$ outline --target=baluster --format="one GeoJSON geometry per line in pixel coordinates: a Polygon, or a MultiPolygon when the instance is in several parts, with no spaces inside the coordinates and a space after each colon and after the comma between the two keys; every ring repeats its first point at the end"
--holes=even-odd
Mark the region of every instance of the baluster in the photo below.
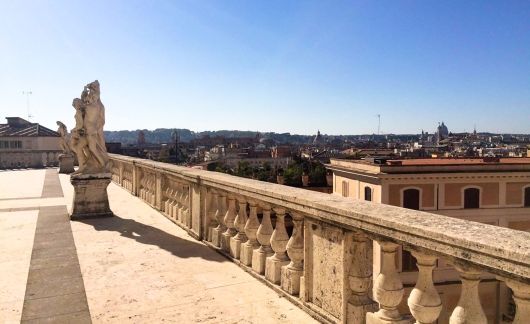
{"type": "Polygon", "coordinates": [[[410,323],[411,321],[404,318],[398,311],[398,307],[403,297],[404,291],[402,282],[399,274],[396,268],[396,254],[399,246],[393,242],[385,241],[378,241],[381,247],[382,258],[381,259],[381,271],[378,275],[374,283],[373,292],[374,299],[379,303],[379,309],[376,313],[368,312],[366,319],[367,324],[392,323],[410,323]]]}
{"type": "Polygon", "coordinates": [[[462,284],[460,297],[458,303],[450,317],[449,322],[451,324],[463,324],[470,323],[483,324],[487,323],[487,319],[480,302],[478,287],[480,282],[480,271],[479,271],[467,266],[455,265],[455,268],[458,270],[462,284]]]}
{"type": "Polygon", "coordinates": [[[241,244],[247,242],[247,237],[244,229],[248,218],[247,215],[246,204],[246,200],[242,197],[238,198],[239,210],[234,221],[234,225],[237,230],[237,234],[234,237],[230,238],[230,253],[234,258],[239,259],[241,250],[241,244]]]}
{"type": "Polygon", "coordinates": [[[272,208],[274,209],[276,216],[276,225],[270,240],[274,254],[266,259],[265,278],[275,284],[280,284],[281,280],[281,267],[289,264],[289,258],[286,253],[286,248],[289,238],[285,226],[285,209],[281,207],[272,208]]]}
{"type": "Polygon", "coordinates": [[[218,198],[218,202],[215,217],[217,219],[218,225],[212,232],[212,244],[217,247],[221,247],[222,235],[226,229],[226,225],[224,223],[224,216],[226,212],[226,197],[223,192],[219,192],[217,196],[218,198]]]}
{"type": "Polygon", "coordinates": [[[372,300],[369,296],[369,289],[371,288],[372,280],[373,256],[372,241],[361,231],[356,231],[351,233],[352,242],[351,243],[351,249],[352,261],[348,273],[348,281],[351,293],[347,303],[346,323],[360,324],[364,324],[366,320],[366,313],[377,311],[377,303],[372,300]]]}
{"type": "Polygon", "coordinates": [[[178,205],[178,201],[179,189],[177,184],[175,182],[173,185],[174,190],[172,198],[172,211],[171,215],[174,220],[176,221],[178,217],[178,210],[179,206],[178,205]]]}
{"type": "Polygon", "coordinates": [[[416,258],[419,272],[415,287],[411,292],[408,301],[408,305],[411,312],[415,319],[417,324],[421,324],[434,323],[438,318],[442,309],[442,304],[438,293],[433,283],[432,273],[435,266],[437,258],[435,256],[415,251],[411,251],[412,255],[416,258]]]}
{"type": "Polygon", "coordinates": [[[257,239],[257,232],[260,225],[257,215],[257,205],[255,201],[249,199],[248,203],[250,207],[250,215],[245,225],[244,230],[248,240],[242,245],[240,259],[241,263],[247,266],[251,266],[252,264],[253,254],[254,250],[259,248],[260,245],[257,239]]]}
{"type": "Polygon", "coordinates": [[[504,281],[509,288],[513,291],[513,295],[514,301],[516,305],[516,310],[515,317],[512,324],[520,324],[527,323],[530,318],[530,285],[517,281],[511,279],[503,278],[498,278],[504,281]]]}
{"type": "Polygon", "coordinates": [[[165,192],[164,209],[164,213],[169,216],[169,208],[171,193],[171,188],[168,183],[165,192]]]}
{"type": "Polygon", "coordinates": [[[221,248],[226,252],[230,253],[230,239],[235,236],[237,232],[234,223],[236,215],[236,198],[232,195],[228,195],[228,209],[226,213],[224,218],[224,222],[226,227],[226,230],[223,235],[221,242],[221,248]]]}
{"type": "Polygon", "coordinates": [[[189,217],[189,211],[188,203],[189,195],[189,187],[185,185],[183,185],[183,193],[182,202],[183,206],[182,211],[182,221],[181,219],[182,224],[189,228],[191,227],[191,223],[189,217]]]}
{"type": "Polygon", "coordinates": [[[266,266],[266,259],[274,254],[270,244],[270,241],[273,231],[270,214],[271,210],[269,205],[265,204],[262,207],[263,217],[260,225],[257,232],[257,239],[261,246],[253,252],[252,261],[252,267],[254,271],[260,274],[264,274],[266,266]]]}
{"type": "Polygon", "coordinates": [[[145,178],[142,178],[140,182],[139,198],[140,197],[143,201],[144,197],[143,192],[144,192],[144,188],[145,178]]]}
{"type": "Polygon", "coordinates": [[[184,203],[183,205],[184,196],[185,194],[183,185],[179,183],[178,185],[179,191],[179,193],[177,197],[177,206],[178,204],[177,212],[176,216],[179,223],[182,224],[183,222],[184,203]]]}
{"type": "Polygon", "coordinates": [[[214,189],[210,189],[208,214],[207,212],[207,214],[209,222],[206,235],[207,239],[209,242],[213,242],[213,231],[218,225],[218,223],[216,217],[215,217],[217,209],[218,201],[218,195],[217,193],[214,189]]]}
{"type": "Polygon", "coordinates": [[[300,291],[300,279],[303,274],[304,246],[303,230],[304,224],[304,215],[294,212],[289,212],[292,217],[294,226],[292,234],[286,246],[287,254],[291,261],[288,265],[281,268],[281,283],[282,289],[292,295],[298,295],[300,291]]]}

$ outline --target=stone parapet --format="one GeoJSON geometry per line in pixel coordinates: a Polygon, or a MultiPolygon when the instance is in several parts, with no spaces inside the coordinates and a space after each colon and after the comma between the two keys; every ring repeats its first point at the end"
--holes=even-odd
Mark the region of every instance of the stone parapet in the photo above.
{"type": "MultiPolygon", "coordinates": [[[[292,301],[327,322],[362,323],[412,322],[434,321],[438,319],[441,307],[438,294],[433,287],[432,270],[438,259],[453,264],[460,274],[462,294],[451,320],[462,322],[481,321],[483,312],[474,284],[480,282],[482,274],[492,274],[523,292],[530,283],[530,233],[386,205],[362,201],[219,173],[172,165],[159,162],[110,154],[112,163],[112,180],[147,202],[197,239],[203,240],[278,290],[289,296],[292,301]],[[395,262],[397,252],[400,248],[410,251],[417,256],[420,272],[416,287],[406,303],[403,286],[395,262]],[[372,243],[381,248],[381,271],[372,277],[372,243]],[[398,305],[408,304],[410,314],[402,314],[398,305]],[[471,307],[474,314],[465,311],[471,307]]],[[[530,305],[527,293],[516,293],[517,313],[528,313],[530,305]]]]}

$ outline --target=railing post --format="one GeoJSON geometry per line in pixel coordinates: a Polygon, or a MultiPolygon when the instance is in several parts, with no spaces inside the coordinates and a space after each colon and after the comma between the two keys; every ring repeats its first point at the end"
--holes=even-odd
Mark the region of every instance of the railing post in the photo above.
{"type": "Polygon", "coordinates": [[[266,259],[265,278],[275,284],[281,284],[281,267],[289,264],[289,258],[286,253],[286,248],[289,238],[285,226],[285,215],[286,211],[285,208],[279,207],[275,207],[274,209],[276,216],[276,224],[270,240],[274,254],[266,259]]]}
{"type": "Polygon", "coordinates": [[[499,278],[504,281],[509,288],[513,291],[513,296],[516,307],[515,317],[512,324],[522,324],[527,323],[530,319],[530,285],[517,281],[511,279],[503,278],[499,278]]]}
{"type": "Polygon", "coordinates": [[[292,295],[298,295],[300,292],[300,279],[303,275],[304,257],[304,239],[303,235],[304,231],[304,217],[302,214],[295,212],[289,212],[292,217],[294,226],[292,234],[287,244],[286,248],[288,256],[291,260],[289,264],[281,267],[281,288],[292,295]]]}
{"type": "Polygon", "coordinates": [[[219,224],[216,218],[216,213],[218,206],[218,196],[217,192],[213,189],[210,189],[209,192],[208,198],[209,202],[207,211],[207,215],[209,219],[209,222],[206,237],[207,237],[207,241],[212,242],[213,242],[213,232],[214,230],[219,224]]]}
{"type": "Polygon", "coordinates": [[[190,183],[189,202],[189,206],[188,210],[190,227],[191,231],[196,234],[199,240],[202,239],[203,234],[201,229],[202,227],[202,215],[205,211],[203,191],[201,190],[201,186],[197,183],[190,183]]]}
{"type": "Polygon", "coordinates": [[[458,303],[450,317],[449,322],[451,324],[466,324],[470,323],[483,324],[487,324],[487,319],[480,302],[480,298],[478,288],[480,281],[480,271],[474,269],[470,267],[466,266],[455,265],[455,267],[459,272],[462,284],[460,297],[458,303]]]}
{"type": "Polygon", "coordinates": [[[257,239],[261,246],[253,252],[252,261],[252,269],[256,272],[260,274],[264,274],[266,266],[266,259],[274,254],[270,244],[270,241],[273,231],[270,215],[271,210],[269,204],[263,204],[262,208],[263,216],[262,220],[257,232],[257,239]]]}
{"type": "Polygon", "coordinates": [[[246,200],[242,197],[238,197],[239,208],[238,212],[234,221],[234,225],[237,230],[237,234],[230,238],[230,255],[236,259],[240,259],[241,248],[241,244],[247,242],[247,237],[244,230],[247,220],[247,210],[246,204],[247,206],[246,200]]]}
{"type": "Polygon", "coordinates": [[[230,253],[230,240],[237,232],[235,228],[235,224],[234,223],[236,215],[236,204],[235,206],[236,200],[233,195],[228,195],[228,209],[226,213],[224,218],[224,222],[226,227],[226,231],[222,234],[221,247],[224,251],[230,253]]]}
{"type": "Polygon", "coordinates": [[[349,268],[348,275],[348,282],[351,292],[347,303],[345,316],[343,316],[343,323],[354,324],[364,324],[366,321],[366,313],[377,311],[377,303],[369,297],[369,290],[372,284],[373,255],[372,242],[362,231],[356,231],[351,233],[351,249],[352,261],[349,268]]]}
{"type": "Polygon", "coordinates": [[[123,177],[124,167],[123,163],[120,162],[119,165],[119,182],[120,186],[124,187],[123,186],[123,177]]]}
{"type": "Polygon", "coordinates": [[[257,203],[253,200],[249,200],[248,203],[250,207],[250,214],[244,228],[245,233],[248,239],[241,247],[241,252],[240,259],[241,263],[247,266],[251,266],[252,264],[253,254],[254,250],[260,247],[260,245],[257,239],[257,232],[260,225],[257,215],[257,203]]]}
{"type": "Polygon", "coordinates": [[[381,247],[382,256],[381,261],[381,271],[376,278],[373,289],[374,298],[379,304],[379,311],[375,312],[368,312],[366,315],[366,324],[397,323],[412,323],[409,319],[404,318],[398,311],[398,306],[403,298],[404,290],[400,276],[396,268],[396,254],[399,246],[393,242],[380,240],[382,241],[378,241],[381,247]]]}
{"type": "Polygon", "coordinates": [[[139,194],[140,181],[140,177],[141,171],[139,167],[137,167],[133,162],[132,171],[132,191],[133,195],[138,196],[139,194]]]}
{"type": "Polygon", "coordinates": [[[432,274],[437,259],[435,256],[415,251],[411,251],[412,255],[417,259],[417,266],[419,270],[418,277],[416,284],[408,299],[408,306],[417,323],[420,324],[434,323],[438,318],[442,309],[442,304],[438,292],[434,286],[432,274]]]}
{"type": "Polygon", "coordinates": [[[212,230],[212,244],[217,247],[221,247],[222,237],[223,232],[227,229],[224,223],[224,216],[226,212],[226,197],[223,192],[219,192],[217,196],[218,198],[217,211],[216,209],[215,217],[218,223],[218,226],[212,230]]]}
{"type": "Polygon", "coordinates": [[[155,205],[158,210],[162,210],[162,197],[163,193],[162,188],[162,178],[160,172],[156,172],[155,175],[155,205]]]}

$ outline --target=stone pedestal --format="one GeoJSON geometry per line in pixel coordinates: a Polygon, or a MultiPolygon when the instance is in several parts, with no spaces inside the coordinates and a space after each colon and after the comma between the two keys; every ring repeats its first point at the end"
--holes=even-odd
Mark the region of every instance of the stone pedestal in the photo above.
{"type": "Polygon", "coordinates": [[[303,275],[303,270],[292,268],[288,265],[281,267],[281,286],[283,290],[287,292],[291,295],[298,295],[300,292],[300,279],[303,275]]]}
{"type": "Polygon", "coordinates": [[[260,274],[265,274],[266,263],[266,259],[271,256],[273,255],[272,249],[271,251],[269,246],[269,250],[262,249],[262,248],[254,250],[252,257],[252,269],[256,272],[260,274]]]}
{"type": "Polygon", "coordinates": [[[282,266],[285,266],[289,264],[289,260],[283,260],[279,258],[275,258],[274,254],[273,256],[269,257],[266,258],[265,278],[271,282],[275,284],[280,284],[281,280],[281,270],[282,266]]]}
{"type": "Polygon", "coordinates": [[[74,159],[73,155],[69,154],[62,154],[58,156],[59,164],[59,173],[69,174],[75,171],[74,168],[74,159]]]}
{"type": "Polygon", "coordinates": [[[105,217],[114,216],[110,209],[107,192],[107,187],[111,181],[111,173],[101,173],[99,174],[87,174],[71,175],[71,182],[74,188],[74,194],[72,208],[70,215],[71,220],[79,219],[105,217]]]}
{"type": "Polygon", "coordinates": [[[220,230],[217,226],[217,228],[213,228],[211,232],[211,241],[213,245],[220,248],[221,247],[222,235],[222,233],[225,231],[221,228],[220,230]]]}
{"type": "Polygon", "coordinates": [[[255,249],[259,248],[259,245],[252,245],[248,240],[247,242],[241,245],[240,259],[241,263],[247,266],[251,266],[252,265],[253,255],[255,249]]]}
{"type": "Polygon", "coordinates": [[[239,237],[241,236],[236,235],[235,237],[231,237],[230,240],[230,255],[236,259],[240,259],[241,252],[242,248],[242,246],[245,242],[239,237]]]}

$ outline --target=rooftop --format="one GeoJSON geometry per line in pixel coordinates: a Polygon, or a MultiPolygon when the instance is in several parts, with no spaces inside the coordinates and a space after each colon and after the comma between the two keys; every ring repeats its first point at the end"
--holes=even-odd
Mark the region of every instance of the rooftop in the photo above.
{"type": "Polygon", "coordinates": [[[112,183],[108,189],[111,207],[116,216],[112,218],[70,222],[67,213],[72,201],[73,189],[68,175],[58,175],[56,169],[0,172],[0,183],[10,185],[9,189],[2,184],[0,190],[0,241],[3,251],[0,255],[0,277],[7,280],[0,281],[0,322],[41,321],[87,323],[114,323],[118,322],[153,323],[163,322],[240,323],[254,322],[265,323],[315,323],[311,317],[218,253],[192,238],[182,229],[138,198],[112,183]]]}
{"type": "Polygon", "coordinates": [[[491,158],[487,157],[481,158],[435,158],[405,159],[395,159],[383,157],[381,158],[375,158],[359,160],[345,159],[332,159],[327,168],[345,171],[355,171],[376,174],[386,173],[391,174],[414,173],[444,173],[467,172],[530,172],[530,158],[491,158]]]}
{"type": "Polygon", "coordinates": [[[57,137],[60,135],[56,132],[37,123],[32,123],[22,118],[18,117],[6,117],[7,123],[5,124],[0,124],[0,137],[57,137]]]}

